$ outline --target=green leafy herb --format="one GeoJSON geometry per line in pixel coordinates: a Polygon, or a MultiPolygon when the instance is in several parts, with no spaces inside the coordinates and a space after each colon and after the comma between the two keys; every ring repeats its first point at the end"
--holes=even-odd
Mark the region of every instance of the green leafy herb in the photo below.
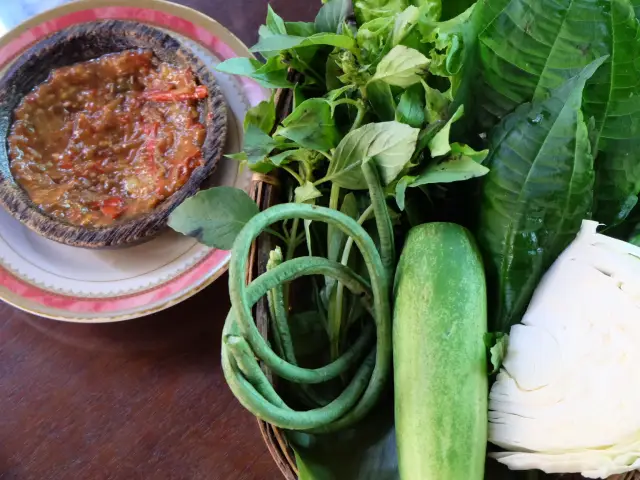
{"type": "Polygon", "coordinates": [[[343,48],[349,50],[355,49],[355,41],[347,35],[328,33],[318,33],[308,37],[304,37],[284,34],[274,35],[262,39],[249,50],[253,52],[259,52],[279,50],[285,50],[315,45],[325,45],[343,48]]]}
{"type": "Polygon", "coordinates": [[[485,178],[478,238],[487,255],[488,275],[493,278],[496,309],[493,328],[497,331],[506,332],[510,326],[518,321],[543,273],[578,232],[582,220],[588,217],[591,206],[594,174],[593,162],[586,124],[580,109],[583,90],[586,82],[606,58],[600,58],[552,93],[548,99],[523,105],[501,122],[492,133],[492,146],[488,161],[491,170],[485,178]]]}
{"type": "Polygon", "coordinates": [[[331,111],[331,105],[327,100],[316,98],[312,98],[301,103],[283,122],[283,127],[277,130],[276,134],[288,138],[303,147],[323,151],[327,151],[335,147],[339,141],[340,135],[336,127],[331,111]]]}
{"type": "Polygon", "coordinates": [[[490,170],[481,164],[488,154],[488,150],[477,152],[468,146],[457,143],[451,144],[451,155],[444,160],[430,164],[421,172],[413,176],[409,175],[402,177],[395,187],[395,194],[398,207],[404,211],[405,195],[406,187],[417,187],[429,184],[458,182],[486,175],[490,170]]]}
{"type": "Polygon", "coordinates": [[[464,108],[461,104],[458,108],[440,131],[433,137],[429,143],[429,146],[432,156],[436,157],[445,155],[451,151],[450,139],[450,133],[452,124],[461,118],[464,112],[464,108]]]}
{"type": "Polygon", "coordinates": [[[280,61],[277,57],[270,58],[265,65],[257,60],[243,57],[235,57],[227,60],[217,65],[216,70],[226,73],[245,76],[255,80],[261,85],[267,88],[289,88],[293,86],[287,79],[287,66],[280,61]]]}
{"type": "Polygon", "coordinates": [[[349,11],[350,3],[348,0],[328,0],[320,9],[315,20],[315,27],[318,32],[340,33],[344,21],[349,11]]]}
{"type": "Polygon", "coordinates": [[[420,84],[416,84],[405,91],[401,96],[397,107],[396,116],[396,120],[400,122],[405,123],[415,128],[421,128],[425,121],[425,101],[424,90],[420,84]]]}
{"type": "Polygon", "coordinates": [[[367,184],[363,176],[361,166],[366,159],[374,159],[378,167],[384,183],[388,184],[394,180],[410,160],[415,148],[419,130],[398,122],[397,121],[369,124],[352,131],[342,140],[336,149],[324,180],[330,180],[341,187],[356,190],[367,188],[367,184]]]}
{"type": "Polygon", "coordinates": [[[429,59],[417,50],[400,45],[398,45],[382,58],[376,69],[375,73],[372,80],[380,80],[389,84],[405,88],[420,82],[425,70],[429,64],[429,59]]]}
{"type": "Polygon", "coordinates": [[[377,116],[379,121],[391,121],[395,119],[396,105],[389,84],[379,80],[369,82],[366,86],[367,97],[373,111],[377,116]]]}
{"type": "Polygon", "coordinates": [[[254,107],[248,110],[244,122],[244,126],[246,130],[250,125],[253,125],[257,127],[266,134],[270,134],[275,124],[276,118],[276,112],[273,97],[269,100],[263,101],[254,107]]]}
{"type": "Polygon", "coordinates": [[[295,194],[295,202],[300,203],[305,203],[320,197],[323,195],[311,182],[307,181],[302,185],[296,188],[294,192],[295,194]]]}
{"type": "Polygon", "coordinates": [[[205,190],[186,200],[170,215],[168,225],[176,231],[195,238],[200,242],[208,246],[225,250],[231,249],[234,241],[239,232],[252,217],[259,213],[259,209],[255,202],[243,191],[235,188],[222,186],[205,190]]]}

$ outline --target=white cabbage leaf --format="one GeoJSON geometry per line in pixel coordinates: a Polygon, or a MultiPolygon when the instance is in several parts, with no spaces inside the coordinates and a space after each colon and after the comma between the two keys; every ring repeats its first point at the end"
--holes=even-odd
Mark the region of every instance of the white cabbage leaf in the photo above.
{"type": "Polygon", "coordinates": [[[512,469],[519,470],[538,469],[548,473],[579,473],[588,478],[602,478],[640,468],[640,247],[596,233],[598,222],[585,220],[576,239],[559,257],[540,282],[521,324],[512,326],[506,358],[490,393],[489,410],[489,441],[508,451],[491,455],[512,469]]]}

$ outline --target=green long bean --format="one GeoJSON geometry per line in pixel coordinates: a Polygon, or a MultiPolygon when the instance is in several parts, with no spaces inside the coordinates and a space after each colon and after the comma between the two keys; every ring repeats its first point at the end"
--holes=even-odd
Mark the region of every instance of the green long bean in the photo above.
{"type": "Polygon", "coordinates": [[[373,241],[363,228],[351,218],[335,210],[304,204],[286,204],[273,207],[252,218],[239,234],[234,244],[229,274],[230,294],[233,306],[225,326],[225,341],[223,345],[223,367],[230,386],[243,404],[256,415],[282,428],[323,432],[344,428],[356,422],[369,412],[379,397],[389,376],[391,359],[389,277],[373,241]],[[323,407],[303,412],[294,412],[284,405],[265,384],[262,377],[256,378],[259,368],[253,354],[279,376],[298,383],[320,383],[345,373],[357,363],[374,333],[366,329],[352,347],[331,364],[315,369],[302,368],[276,355],[259,332],[252,317],[251,308],[261,296],[278,285],[302,276],[319,274],[334,278],[357,295],[373,297],[373,315],[377,332],[376,346],[361,364],[348,386],[335,400],[323,407]],[[370,289],[366,282],[346,266],[323,258],[305,257],[288,260],[259,277],[247,287],[244,283],[244,273],[251,242],[266,228],[276,222],[291,218],[326,222],[342,231],[355,242],[361,251],[371,279],[370,289]],[[236,335],[242,336],[248,347],[240,349],[236,335]]]}

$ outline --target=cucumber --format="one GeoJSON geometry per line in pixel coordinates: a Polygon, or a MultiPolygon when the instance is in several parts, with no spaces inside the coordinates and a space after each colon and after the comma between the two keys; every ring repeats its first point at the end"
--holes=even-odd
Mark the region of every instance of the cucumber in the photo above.
{"type": "Polygon", "coordinates": [[[397,268],[394,289],[393,347],[395,402],[395,420],[400,478],[404,480],[483,480],[487,436],[487,407],[488,385],[484,335],[487,330],[487,309],[485,276],[481,258],[471,234],[464,227],[449,223],[431,223],[418,226],[410,230],[397,268]]]}

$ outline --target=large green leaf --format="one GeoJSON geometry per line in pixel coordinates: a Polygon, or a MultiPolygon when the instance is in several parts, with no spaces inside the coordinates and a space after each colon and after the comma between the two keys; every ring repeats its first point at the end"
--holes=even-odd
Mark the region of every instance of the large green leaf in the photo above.
{"type": "Polygon", "coordinates": [[[589,65],[578,75],[553,92],[548,99],[523,105],[501,122],[493,131],[488,165],[491,171],[486,175],[483,189],[478,239],[486,254],[488,274],[493,284],[492,330],[508,332],[510,325],[518,322],[542,274],[575,236],[583,219],[588,217],[591,208],[594,173],[593,160],[587,127],[580,108],[584,84],[605,59],[601,58],[589,65]]]}
{"type": "Polygon", "coordinates": [[[478,13],[482,27],[478,37],[479,41],[480,71],[477,93],[481,103],[482,120],[486,126],[502,117],[523,102],[544,97],[590,62],[603,55],[610,55],[609,59],[587,84],[584,104],[585,116],[595,118],[595,140],[598,147],[595,219],[611,225],[623,220],[640,188],[640,157],[636,152],[640,147],[640,61],[640,35],[633,2],[629,0],[481,0],[478,13]]]}
{"type": "Polygon", "coordinates": [[[599,152],[597,156],[596,193],[594,209],[594,219],[608,225],[613,225],[623,220],[637,201],[637,195],[640,191],[640,65],[638,61],[640,54],[640,30],[633,8],[627,0],[612,0],[610,4],[610,16],[612,24],[613,46],[610,61],[597,71],[587,85],[584,97],[584,106],[585,116],[595,118],[595,133],[599,152]]]}

